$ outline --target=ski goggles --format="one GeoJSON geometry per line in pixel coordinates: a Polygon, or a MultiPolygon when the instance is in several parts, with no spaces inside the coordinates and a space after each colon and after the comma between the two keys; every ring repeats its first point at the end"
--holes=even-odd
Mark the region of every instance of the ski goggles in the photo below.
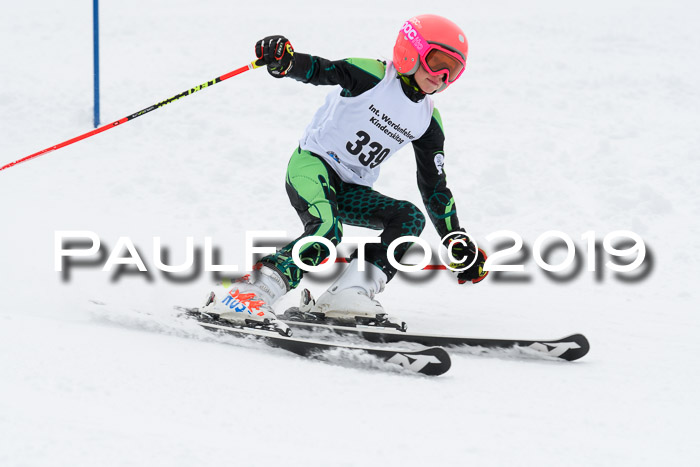
{"type": "Polygon", "coordinates": [[[428,73],[434,76],[447,75],[445,83],[450,84],[457,80],[464,71],[465,63],[464,59],[460,54],[438,44],[432,43],[428,43],[414,27],[410,21],[406,21],[402,29],[407,38],[419,54],[421,64],[428,73]]]}

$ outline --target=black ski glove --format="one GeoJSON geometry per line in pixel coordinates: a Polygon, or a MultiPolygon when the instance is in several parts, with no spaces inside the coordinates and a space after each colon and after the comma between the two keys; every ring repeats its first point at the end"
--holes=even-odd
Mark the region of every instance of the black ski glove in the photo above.
{"type": "Polygon", "coordinates": [[[288,39],[280,35],[272,35],[258,41],[255,46],[255,52],[259,62],[264,63],[267,67],[268,72],[274,77],[281,78],[287,75],[294,65],[294,50],[288,39]]]}
{"type": "Polygon", "coordinates": [[[466,270],[456,273],[460,284],[470,282],[475,284],[481,281],[488,275],[488,271],[484,271],[484,264],[487,258],[486,254],[482,249],[478,249],[465,233],[451,236],[445,246],[449,248],[451,243],[452,258],[448,257],[451,262],[450,267],[456,269],[460,269],[471,263],[476,259],[473,265],[466,270]]]}

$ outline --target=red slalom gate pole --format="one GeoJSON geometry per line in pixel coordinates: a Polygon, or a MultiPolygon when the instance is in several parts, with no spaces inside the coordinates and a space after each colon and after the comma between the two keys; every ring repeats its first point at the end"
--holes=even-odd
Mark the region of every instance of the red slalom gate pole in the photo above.
{"type": "Polygon", "coordinates": [[[15,161],[0,167],[0,171],[7,169],[16,165],[30,160],[64,147],[110,129],[127,122],[189,95],[249,70],[260,67],[257,60],[246,65],[193,88],[187,90],[161,102],[150,106],[140,111],[109,124],[103,126],[81,135],[15,161]]]}

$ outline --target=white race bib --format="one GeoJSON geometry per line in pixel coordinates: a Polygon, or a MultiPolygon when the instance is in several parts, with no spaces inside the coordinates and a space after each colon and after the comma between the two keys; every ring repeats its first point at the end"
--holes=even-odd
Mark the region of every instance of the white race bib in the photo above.
{"type": "Polygon", "coordinates": [[[300,149],[310,151],[324,158],[344,182],[368,186],[372,186],[379,176],[380,164],[385,161],[404,145],[421,137],[429,127],[433,111],[433,102],[429,95],[419,102],[413,102],[404,94],[394,66],[390,61],[387,65],[385,77],[373,88],[355,97],[342,97],[336,89],[328,95],[324,104],[317,112],[300,140],[300,149]]]}

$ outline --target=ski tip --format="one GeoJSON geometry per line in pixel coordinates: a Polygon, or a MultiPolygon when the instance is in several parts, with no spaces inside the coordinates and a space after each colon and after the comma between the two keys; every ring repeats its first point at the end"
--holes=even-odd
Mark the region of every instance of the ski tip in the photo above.
{"type": "Polygon", "coordinates": [[[582,334],[576,334],[560,339],[557,343],[569,344],[567,349],[558,357],[568,361],[575,361],[585,356],[590,351],[590,344],[587,338],[582,334]]]}

